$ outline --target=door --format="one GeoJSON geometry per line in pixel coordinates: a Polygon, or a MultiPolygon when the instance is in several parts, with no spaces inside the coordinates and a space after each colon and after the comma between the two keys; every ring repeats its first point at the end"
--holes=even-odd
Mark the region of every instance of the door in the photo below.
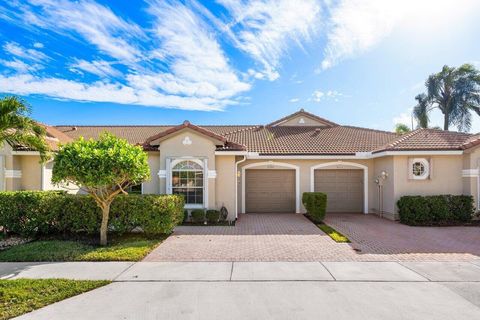
{"type": "Polygon", "coordinates": [[[314,188],[315,192],[322,192],[327,194],[327,212],[363,212],[364,189],[363,176],[363,170],[355,169],[316,169],[314,176],[314,188]]]}
{"type": "Polygon", "coordinates": [[[247,169],[245,180],[245,201],[247,213],[294,213],[296,201],[295,196],[295,170],[247,169]]]}

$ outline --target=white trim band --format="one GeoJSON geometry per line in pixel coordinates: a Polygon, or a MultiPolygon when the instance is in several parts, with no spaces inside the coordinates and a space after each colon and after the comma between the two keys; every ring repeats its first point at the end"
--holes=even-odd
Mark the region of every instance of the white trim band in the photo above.
{"type": "Polygon", "coordinates": [[[21,178],[22,176],[22,171],[20,170],[9,170],[5,169],[5,178],[21,178]]]}
{"type": "Polygon", "coordinates": [[[159,170],[158,174],[159,178],[166,178],[166,172],[168,171],[164,170],[159,170]]]}
{"type": "Polygon", "coordinates": [[[479,169],[465,169],[463,170],[462,171],[462,177],[479,177],[479,169]]]}

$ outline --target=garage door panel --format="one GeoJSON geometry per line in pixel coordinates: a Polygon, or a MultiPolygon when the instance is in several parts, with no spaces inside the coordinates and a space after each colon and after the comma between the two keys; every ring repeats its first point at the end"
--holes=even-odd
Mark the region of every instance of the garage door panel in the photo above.
{"type": "Polygon", "coordinates": [[[315,170],[314,179],[314,190],[317,192],[323,192],[327,194],[327,212],[363,212],[363,170],[353,169],[336,169],[332,170],[328,169],[323,170],[315,170]]]}
{"type": "Polygon", "coordinates": [[[295,212],[295,170],[285,170],[251,169],[246,171],[245,186],[245,195],[246,213],[252,213],[283,212],[295,212]]]}

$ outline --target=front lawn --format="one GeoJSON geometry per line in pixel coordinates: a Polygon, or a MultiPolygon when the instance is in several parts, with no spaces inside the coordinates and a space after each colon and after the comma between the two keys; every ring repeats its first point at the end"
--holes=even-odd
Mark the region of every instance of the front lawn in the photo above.
{"type": "Polygon", "coordinates": [[[17,280],[0,280],[0,320],[9,319],[40,308],[53,303],[105,285],[110,281],[85,281],[58,279],[19,279],[17,280]]]}
{"type": "Polygon", "coordinates": [[[88,241],[50,240],[40,240],[15,246],[9,249],[0,252],[0,261],[19,262],[48,261],[140,261],[168,236],[158,236],[155,238],[147,238],[142,235],[128,235],[120,237],[110,237],[109,245],[105,247],[95,245],[88,241]]]}
{"type": "Polygon", "coordinates": [[[318,228],[320,229],[334,240],[335,242],[340,243],[350,243],[350,240],[345,236],[331,227],[325,224],[317,224],[318,228]]]}

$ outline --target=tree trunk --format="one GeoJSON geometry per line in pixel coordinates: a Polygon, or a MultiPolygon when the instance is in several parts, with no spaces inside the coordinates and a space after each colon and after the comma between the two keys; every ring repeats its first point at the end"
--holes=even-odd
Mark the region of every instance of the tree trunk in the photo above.
{"type": "Polygon", "coordinates": [[[444,130],[447,131],[449,130],[449,116],[447,111],[444,115],[444,130]]]}
{"type": "Polygon", "coordinates": [[[102,246],[106,246],[107,244],[108,221],[109,219],[110,204],[103,204],[101,208],[102,210],[102,219],[100,231],[100,243],[102,246]]]}

